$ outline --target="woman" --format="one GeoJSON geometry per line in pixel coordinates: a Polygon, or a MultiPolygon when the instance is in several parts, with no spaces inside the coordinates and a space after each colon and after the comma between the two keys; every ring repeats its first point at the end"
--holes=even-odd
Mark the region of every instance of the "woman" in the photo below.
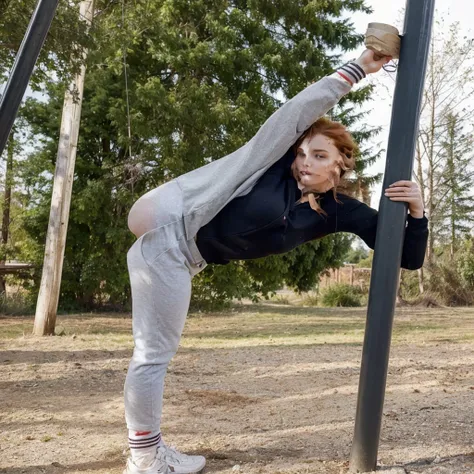
{"type": "MultiPolygon", "coordinates": [[[[168,364],[177,350],[188,309],[191,292],[191,279],[209,263],[226,263],[233,259],[249,259],[287,251],[302,243],[339,231],[353,232],[363,238],[370,247],[374,246],[378,212],[357,200],[336,192],[336,188],[346,172],[354,168],[353,152],[356,146],[349,134],[342,125],[320,118],[367,73],[377,72],[390,58],[375,60],[373,53],[367,49],[358,59],[308,87],[275,112],[248,143],[234,153],[175,179],[147,193],[134,204],[129,216],[129,228],[138,238],[127,254],[132,292],[133,331],[135,346],[125,385],[125,408],[131,454],[124,473],[133,474],[196,473],[204,470],[205,460],[203,456],[187,456],[164,444],[160,430],[164,380],[168,364]]],[[[391,199],[408,203],[409,211],[402,262],[405,268],[419,268],[423,262],[428,232],[420,191],[411,181],[399,181],[388,188],[384,194],[391,199]]]]}

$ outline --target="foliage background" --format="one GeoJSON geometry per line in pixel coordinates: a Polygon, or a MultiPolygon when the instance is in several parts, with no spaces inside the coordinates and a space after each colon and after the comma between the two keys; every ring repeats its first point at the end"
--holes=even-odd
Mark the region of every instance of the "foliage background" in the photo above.
{"type": "MultiPolygon", "coordinates": [[[[15,164],[16,194],[16,223],[5,251],[7,257],[37,264],[31,281],[23,283],[33,302],[38,290],[48,218],[65,84],[77,65],[76,58],[82,47],[89,47],[86,81],[60,301],[61,309],[125,308],[130,306],[130,294],[125,255],[135,239],[127,227],[127,215],[134,201],[145,192],[177,176],[228,154],[248,141],[272,112],[286,100],[337,67],[343,54],[361,43],[363,37],[355,32],[349,20],[340,18],[343,12],[369,11],[362,1],[351,0],[311,1],[146,0],[122,3],[99,3],[90,36],[84,37],[83,22],[77,18],[76,4],[59,11],[38,67],[34,82],[45,96],[27,98],[16,126],[16,144],[20,149],[15,164]],[[124,79],[124,52],[126,59],[132,137],[127,136],[127,97],[124,79]]],[[[285,255],[247,262],[233,262],[226,266],[210,266],[194,280],[194,304],[223,304],[233,298],[256,298],[270,294],[284,284],[301,292],[313,288],[324,270],[341,264],[350,246],[350,237],[341,234],[306,244],[285,255]]],[[[378,130],[365,127],[359,106],[370,98],[371,87],[362,87],[346,96],[332,112],[332,117],[348,125],[360,144],[360,155],[352,186],[355,194],[367,200],[370,185],[380,177],[365,175],[364,171],[381,153],[363,145],[378,130]]],[[[16,18],[15,32],[21,31],[25,13],[16,17],[11,3],[1,26],[5,41],[14,45],[18,35],[10,31],[16,18]]],[[[25,10],[31,5],[27,2],[20,2],[25,10]]]]}

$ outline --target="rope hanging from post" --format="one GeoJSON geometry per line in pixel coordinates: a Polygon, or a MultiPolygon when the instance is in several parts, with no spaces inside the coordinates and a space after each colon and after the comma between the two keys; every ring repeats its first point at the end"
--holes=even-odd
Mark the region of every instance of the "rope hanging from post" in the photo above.
{"type": "MultiPolygon", "coordinates": [[[[128,74],[127,70],[128,66],[127,59],[127,45],[124,39],[123,48],[123,64],[125,88],[126,109],[127,127],[127,132],[128,140],[124,166],[125,171],[129,173],[129,178],[125,180],[126,184],[130,184],[131,188],[132,199],[134,199],[134,184],[138,179],[142,172],[142,167],[138,156],[133,155],[132,150],[132,129],[131,124],[130,101],[130,97],[128,81],[128,74]],[[128,160],[127,157],[127,151],[128,149],[128,160]]],[[[125,28],[125,0],[122,0],[121,4],[122,8],[121,14],[122,22],[121,27],[123,32],[125,28]]]]}
{"type": "MultiPolygon", "coordinates": [[[[129,94],[128,84],[127,63],[127,57],[126,59],[127,47],[124,42],[123,49],[123,57],[124,75],[125,85],[126,101],[127,121],[128,137],[129,141],[128,144],[129,156],[131,160],[132,158],[131,133],[131,124],[130,113],[129,94]]],[[[124,11],[125,7],[124,0],[122,0],[122,30],[124,29],[125,21],[125,15],[124,11]]]]}

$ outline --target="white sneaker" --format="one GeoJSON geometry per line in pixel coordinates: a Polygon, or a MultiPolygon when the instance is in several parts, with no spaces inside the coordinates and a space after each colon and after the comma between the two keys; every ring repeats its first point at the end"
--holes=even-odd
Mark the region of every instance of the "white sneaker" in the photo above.
{"type": "Polygon", "coordinates": [[[128,459],[126,468],[123,472],[123,474],[171,474],[171,473],[165,460],[162,453],[157,451],[155,458],[153,462],[149,467],[145,468],[139,468],[132,460],[130,456],[128,459]]]}
{"type": "Polygon", "coordinates": [[[169,468],[170,474],[199,474],[203,472],[207,460],[202,456],[188,455],[178,452],[174,447],[163,445],[158,448],[157,452],[161,454],[162,459],[168,464],[169,468]]]}

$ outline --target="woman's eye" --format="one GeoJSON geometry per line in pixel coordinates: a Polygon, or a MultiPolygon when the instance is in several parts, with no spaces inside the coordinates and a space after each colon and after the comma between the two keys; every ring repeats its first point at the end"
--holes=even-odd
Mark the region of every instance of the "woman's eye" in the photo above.
{"type": "Polygon", "coordinates": [[[315,157],[318,158],[325,158],[325,155],[317,154],[315,154],[315,157]]]}

